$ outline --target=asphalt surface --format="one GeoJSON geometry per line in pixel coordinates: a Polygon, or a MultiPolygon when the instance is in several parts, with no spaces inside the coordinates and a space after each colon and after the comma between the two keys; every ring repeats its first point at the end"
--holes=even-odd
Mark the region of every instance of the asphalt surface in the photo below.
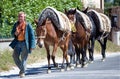
{"type": "MultiPolygon", "coordinates": [[[[71,70],[62,72],[61,73],[59,69],[52,68],[52,73],[48,74],[47,73],[47,66],[32,68],[28,68],[26,74],[27,75],[23,78],[22,79],[120,79],[120,53],[117,54],[119,55],[108,56],[104,62],[101,62],[101,60],[99,58],[94,61],[94,63],[89,64],[88,67],[84,68],[76,68],[73,70],[71,70]]],[[[0,79],[20,79],[22,78],[19,78],[18,74],[11,74],[13,75],[0,76],[0,79]]]]}

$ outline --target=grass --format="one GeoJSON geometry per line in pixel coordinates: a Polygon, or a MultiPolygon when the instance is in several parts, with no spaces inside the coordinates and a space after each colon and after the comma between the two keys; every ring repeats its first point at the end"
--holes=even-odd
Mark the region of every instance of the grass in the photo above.
{"type": "MultiPolygon", "coordinates": [[[[120,52],[120,46],[117,45],[108,40],[107,42],[106,51],[106,52],[110,52],[108,53],[113,52],[120,52]]],[[[102,52],[101,51],[101,46],[100,45],[96,40],[95,45],[95,49],[96,53],[102,52]]]]}
{"type": "MultiPolygon", "coordinates": [[[[4,51],[0,51],[0,73],[1,71],[5,71],[9,70],[14,66],[16,66],[14,62],[12,57],[13,51],[6,49],[4,51]]],[[[39,49],[41,48],[36,47],[36,49],[31,52],[33,53],[29,54],[27,61],[28,64],[41,62],[41,61],[46,59],[47,61],[46,55],[47,57],[46,53],[45,48],[39,49]]],[[[56,57],[58,57],[62,56],[62,52],[59,48],[57,51],[57,53],[56,57]]]]}
{"type": "Polygon", "coordinates": [[[3,71],[8,70],[11,68],[11,65],[12,67],[14,63],[12,57],[12,52],[10,50],[6,49],[5,51],[1,51],[0,56],[0,71],[5,70],[3,71]]]}
{"type": "MultiPolygon", "coordinates": [[[[13,60],[12,55],[13,51],[6,49],[4,51],[0,51],[0,73],[1,71],[5,71],[9,70],[14,66],[16,66],[13,60]]],[[[40,48],[37,47],[35,50],[33,50],[31,54],[30,53],[28,59],[27,63],[29,64],[38,62],[42,62],[41,61],[46,59],[47,61],[45,48],[40,49],[40,48]]],[[[107,42],[107,47],[106,52],[119,52],[120,50],[120,46],[118,46],[114,44],[110,41],[107,42]]],[[[101,47],[100,49],[100,45],[96,40],[95,47],[95,53],[100,53],[101,47]]],[[[57,51],[56,59],[57,57],[61,57],[62,56],[62,52],[59,48],[57,51]]]]}

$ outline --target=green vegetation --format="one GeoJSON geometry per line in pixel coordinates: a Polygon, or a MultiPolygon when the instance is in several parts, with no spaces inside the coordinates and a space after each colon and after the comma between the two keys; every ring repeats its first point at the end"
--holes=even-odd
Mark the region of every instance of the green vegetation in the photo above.
{"type": "Polygon", "coordinates": [[[105,9],[103,10],[105,10],[105,14],[107,14],[108,16],[109,12],[109,8],[112,8],[114,6],[120,6],[120,0],[113,0],[113,2],[109,2],[108,0],[105,0],[105,4],[104,5],[105,9]],[[108,2],[107,3],[107,1],[108,1],[108,2]]]}
{"type": "MultiPolygon", "coordinates": [[[[6,71],[10,69],[14,66],[16,66],[14,62],[13,61],[12,55],[13,51],[7,49],[3,51],[0,51],[0,73],[2,71],[6,71]]],[[[33,49],[33,51],[30,55],[29,53],[28,62],[27,60],[28,64],[34,63],[43,62],[42,60],[46,60],[47,61],[45,48],[43,48],[41,49],[37,47],[34,51],[33,49]]],[[[110,52],[108,53],[115,52],[119,52],[120,50],[120,46],[118,46],[114,44],[110,41],[109,40],[107,44],[107,48],[106,52],[110,52]]],[[[101,54],[100,49],[101,51],[100,45],[96,40],[95,47],[95,53],[100,54],[101,54]]],[[[57,51],[56,59],[57,58],[61,57],[62,59],[62,52],[59,48],[57,51]]]]}
{"type": "Polygon", "coordinates": [[[17,19],[18,12],[20,11],[24,11],[27,15],[27,20],[31,22],[34,28],[35,28],[34,19],[39,17],[39,15],[44,8],[48,6],[50,6],[56,8],[56,9],[61,11],[64,12],[64,9],[67,8],[67,9],[70,8],[77,7],[77,6],[81,8],[82,8],[82,4],[81,4],[80,0],[1,0],[0,3],[0,38],[9,37],[11,37],[11,29],[13,25],[17,19]]]}
{"type": "Polygon", "coordinates": [[[6,49],[6,50],[2,52],[1,50],[0,53],[1,51],[0,56],[0,71],[3,70],[9,70],[9,69],[13,64],[14,63],[11,55],[12,54],[11,51],[10,51],[6,49]]]}
{"type": "MultiPolygon", "coordinates": [[[[106,51],[107,52],[119,52],[120,50],[120,46],[117,45],[112,43],[112,42],[108,40],[107,42],[106,51]]],[[[100,45],[96,40],[95,45],[95,49],[96,53],[101,53],[101,46],[100,45]]]]}

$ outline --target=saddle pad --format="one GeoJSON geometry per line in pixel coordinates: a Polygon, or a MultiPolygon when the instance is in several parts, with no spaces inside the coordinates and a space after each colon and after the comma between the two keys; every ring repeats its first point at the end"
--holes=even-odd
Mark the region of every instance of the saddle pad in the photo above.
{"type": "Polygon", "coordinates": [[[39,17],[39,25],[42,25],[47,18],[50,18],[52,22],[58,29],[62,31],[67,31],[65,30],[71,31],[71,25],[68,18],[65,14],[61,12],[56,10],[55,8],[51,7],[46,7],[41,13],[39,17]]]}
{"type": "Polygon", "coordinates": [[[91,30],[92,26],[92,24],[88,16],[82,12],[78,10],[77,11],[81,17],[82,17],[84,21],[83,22],[85,23],[83,23],[86,28],[91,30]]]}
{"type": "Polygon", "coordinates": [[[91,16],[96,25],[97,27],[98,25],[99,31],[103,31],[104,30],[103,25],[102,19],[99,13],[96,11],[92,9],[88,10],[87,14],[91,16]]]}
{"type": "Polygon", "coordinates": [[[68,18],[65,14],[61,12],[56,10],[55,8],[51,7],[46,7],[52,9],[56,14],[57,15],[60,26],[60,27],[57,28],[62,31],[68,31],[66,30],[71,31],[71,27],[70,22],[68,18]]]}
{"type": "Polygon", "coordinates": [[[108,32],[112,31],[111,30],[111,23],[109,18],[104,14],[103,13],[99,13],[102,19],[103,25],[103,31],[108,32]]]}
{"type": "Polygon", "coordinates": [[[67,16],[63,13],[59,11],[59,16],[60,14],[59,18],[61,21],[60,22],[62,23],[60,23],[62,27],[61,28],[62,31],[71,31],[71,25],[69,20],[67,16]]]}

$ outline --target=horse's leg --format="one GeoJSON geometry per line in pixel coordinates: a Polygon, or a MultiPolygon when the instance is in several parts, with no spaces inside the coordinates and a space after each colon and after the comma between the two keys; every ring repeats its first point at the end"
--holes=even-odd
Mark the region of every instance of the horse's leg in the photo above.
{"type": "Polygon", "coordinates": [[[95,39],[94,37],[90,39],[89,48],[88,46],[89,56],[89,61],[91,64],[94,60],[94,55],[93,57],[94,53],[94,49],[95,39]]]}
{"type": "Polygon", "coordinates": [[[72,64],[73,63],[72,56],[71,54],[70,56],[70,64],[72,64]]]}
{"type": "Polygon", "coordinates": [[[81,62],[80,57],[80,52],[81,52],[79,48],[79,46],[75,45],[76,58],[76,66],[79,67],[80,67],[81,62]]]}
{"type": "Polygon", "coordinates": [[[70,38],[68,46],[68,54],[70,57],[70,64],[71,66],[75,63],[74,62],[75,50],[73,46],[72,40],[70,38]]]}
{"type": "Polygon", "coordinates": [[[86,67],[88,62],[88,59],[86,53],[87,48],[88,44],[88,43],[89,42],[84,40],[81,44],[81,48],[82,60],[81,59],[82,63],[82,67],[86,67]]]}
{"type": "Polygon", "coordinates": [[[88,59],[86,53],[86,51],[87,47],[81,49],[82,57],[82,67],[87,67],[87,63],[88,59]]]}
{"type": "Polygon", "coordinates": [[[64,51],[64,47],[62,46],[60,47],[63,52],[63,59],[62,63],[61,68],[64,69],[64,62],[65,60],[64,53],[63,49],[64,51]]]}
{"type": "Polygon", "coordinates": [[[50,62],[50,50],[48,45],[46,43],[45,45],[45,49],[46,47],[47,54],[48,66],[48,73],[52,72],[51,71],[50,62]]]}
{"type": "Polygon", "coordinates": [[[64,69],[64,63],[66,59],[66,61],[67,69],[69,66],[68,58],[67,54],[67,50],[69,50],[64,46],[66,45],[62,46],[61,47],[61,48],[63,52],[63,60],[61,68],[64,69]]]}
{"type": "Polygon", "coordinates": [[[53,48],[52,56],[52,60],[54,65],[54,67],[58,67],[58,65],[55,61],[55,57],[57,49],[58,44],[55,44],[53,48]]]}
{"type": "Polygon", "coordinates": [[[75,64],[75,53],[76,55],[75,47],[72,47],[72,52],[73,50],[72,57],[72,63],[75,64]]]}
{"type": "Polygon", "coordinates": [[[104,61],[106,57],[105,51],[106,49],[107,37],[106,37],[102,40],[98,40],[101,46],[101,47],[102,52],[101,50],[102,57],[102,61],[104,61]]]}
{"type": "Polygon", "coordinates": [[[73,48],[71,52],[74,52],[73,54],[70,54],[70,65],[71,69],[74,69],[75,64],[74,66],[75,62],[75,51],[74,50],[73,48]]]}

